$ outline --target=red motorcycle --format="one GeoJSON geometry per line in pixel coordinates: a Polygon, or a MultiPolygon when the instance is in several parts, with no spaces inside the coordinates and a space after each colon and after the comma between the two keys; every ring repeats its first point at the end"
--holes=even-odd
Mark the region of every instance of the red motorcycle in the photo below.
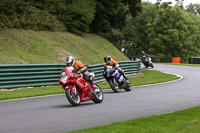
{"type": "MultiPolygon", "coordinates": [[[[82,74],[78,75],[73,73],[73,69],[69,69],[69,67],[67,71],[63,71],[60,76],[59,80],[59,84],[62,86],[65,91],[66,98],[68,99],[69,103],[73,105],[74,106],[76,106],[80,104],[80,102],[87,101],[87,100],[91,100],[96,103],[101,103],[103,100],[103,93],[100,87],[96,84],[93,85],[94,90],[95,92],[93,97],[90,83],[83,78],[82,74]]],[[[92,76],[93,80],[94,78],[94,74],[92,73],[89,74],[92,76]]]]}

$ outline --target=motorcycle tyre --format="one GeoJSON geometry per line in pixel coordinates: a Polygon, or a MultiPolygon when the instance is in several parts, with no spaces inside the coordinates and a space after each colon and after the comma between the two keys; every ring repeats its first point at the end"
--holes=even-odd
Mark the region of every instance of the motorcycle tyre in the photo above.
{"type": "Polygon", "coordinates": [[[153,64],[151,62],[151,67],[154,68],[153,64]]]}
{"type": "Polygon", "coordinates": [[[124,90],[127,91],[131,91],[131,85],[126,83],[127,84],[125,88],[124,86],[124,90]]]}
{"type": "Polygon", "coordinates": [[[145,63],[143,63],[146,69],[147,67],[148,69],[148,65],[145,63]]]}
{"type": "Polygon", "coordinates": [[[102,98],[100,100],[98,96],[97,98],[97,94],[94,96],[95,98],[91,100],[95,103],[101,103],[102,102],[104,97],[103,94],[103,93],[100,87],[96,84],[95,84],[100,91],[99,93],[101,93],[99,94],[103,96],[101,96],[102,98]]]}
{"type": "Polygon", "coordinates": [[[66,97],[71,105],[76,106],[78,106],[80,103],[80,96],[79,95],[77,96],[78,100],[77,102],[73,100],[71,94],[73,93],[72,90],[73,89],[68,88],[70,89],[66,89],[65,93],[66,97]]]}
{"type": "Polygon", "coordinates": [[[117,91],[115,88],[116,88],[113,82],[114,82],[114,79],[110,79],[109,81],[108,79],[108,82],[112,90],[116,93],[120,92],[119,91],[119,87],[117,91]]]}

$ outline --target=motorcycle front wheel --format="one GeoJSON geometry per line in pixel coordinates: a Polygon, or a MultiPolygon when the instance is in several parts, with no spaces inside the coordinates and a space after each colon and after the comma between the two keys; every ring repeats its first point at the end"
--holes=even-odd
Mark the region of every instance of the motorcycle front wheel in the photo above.
{"type": "Polygon", "coordinates": [[[103,93],[100,87],[96,84],[96,87],[94,91],[96,92],[96,93],[94,97],[96,98],[92,99],[94,103],[101,103],[103,100],[103,93]]]}
{"type": "Polygon", "coordinates": [[[115,78],[113,78],[108,81],[111,88],[115,93],[118,93],[119,92],[119,88],[117,84],[117,82],[115,78]]]}
{"type": "Polygon", "coordinates": [[[146,67],[144,68],[148,68],[148,64],[147,63],[144,63],[142,64],[146,67]]]}
{"type": "Polygon", "coordinates": [[[79,95],[75,95],[72,90],[73,89],[69,88],[65,90],[67,91],[65,93],[66,97],[71,105],[76,106],[80,104],[80,96],[79,95]]]}
{"type": "Polygon", "coordinates": [[[153,64],[151,62],[151,67],[154,68],[153,64]]]}

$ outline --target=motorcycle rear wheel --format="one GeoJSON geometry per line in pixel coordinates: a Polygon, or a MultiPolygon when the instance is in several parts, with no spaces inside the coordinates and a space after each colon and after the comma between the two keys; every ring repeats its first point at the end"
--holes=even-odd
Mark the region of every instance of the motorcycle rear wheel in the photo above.
{"type": "Polygon", "coordinates": [[[91,100],[95,103],[101,103],[103,100],[103,96],[104,98],[103,93],[100,87],[96,84],[96,87],[94,91],[96,91],[96,93],[94,97],[95,97],[95,98],[91,100]]]}
{"type": "Polygon", "coordinates": [[[65,93],[66,97],[71,105],[76,106],[80,104],[80,96],[79,95],[75,95],[72,90],[71,88],[67,89],[66,89],[65,93]]]}
{"type": "Polygon", "coordinates": [[[128,85],[123,89],[126,91],[131,91],[131,87],[128,85]]]}

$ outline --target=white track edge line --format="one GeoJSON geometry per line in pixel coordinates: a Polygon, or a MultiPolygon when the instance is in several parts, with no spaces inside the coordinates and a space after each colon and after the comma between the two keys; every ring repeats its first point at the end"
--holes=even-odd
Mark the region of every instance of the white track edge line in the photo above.
{"type": "Polygon", "coordinates": [[[179,79],[171,81],[164,82],[160,83],[150,84],[145,85],[133,86],[131,87],[135,88],[138,87],[136,88],[147,86],[151,86],[155,85],[166,84],[176,82],[183,79],[183,76],[178,74],[173,73],[163,72],[163,73],[167,74],[171,74],[176,76],[180,78],[179,79]]]}
{"type": "MultiPolygon", "coordinates": [[[[176,82],[183,79],[183,76],[181,75],[176,74],[172,73],[164,72],[162,73],[168,74],[172,74],[178,76],[176,77],[181,77],[179,79],[171,81],[159,83],[151,84],[136,86],[132,86],[132,88],[136,88],[137,86],[137,88],[147,86],[157,85],[161,84],[165,84],[169,83],[176,82]]],[[[32,99],[37,98],[48,97],[55,96],[64,95],[62,94],[53,94],[51,95],[37,96],[31,97],[21,98],[15,99],[5,100],[1,100],[0,102],[13,101],[21,100],[28,99],[32,99]]],[[[106,90],[110,90],[112,89],[108,89],[106,90]]]]}

